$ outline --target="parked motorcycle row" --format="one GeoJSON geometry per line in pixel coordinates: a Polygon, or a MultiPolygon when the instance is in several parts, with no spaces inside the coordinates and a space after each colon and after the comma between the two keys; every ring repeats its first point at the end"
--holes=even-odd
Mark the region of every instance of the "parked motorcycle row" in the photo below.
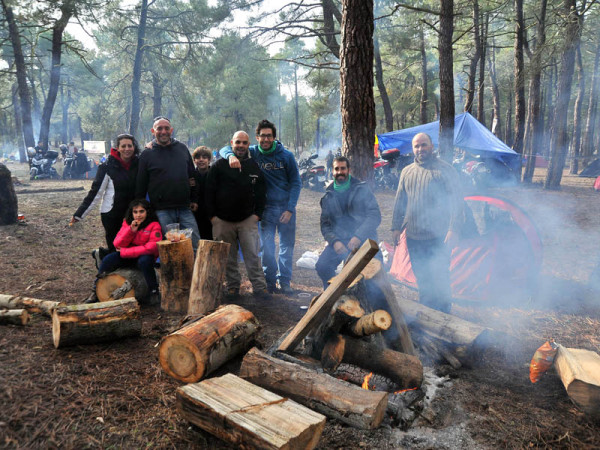
{"type": "MultiPolygon", "coordinates": [[[[58,159],[59,153],[55,150],[48,150],[44,153],[36,151],[33,147],[27,148],[27,153],[29,160],[30,172],[29,170],[30,180],[53,179],[60,179],[61,177],[54,166],[58,159]]],[[[62,175],[62,179],[81,179],[86,178],[86,173],[90,177],[94,177],[98,164],[93,159],[88,157],[85,153],[81,151],[75,154],[67,152],[63,153],[63,163],[64,167],[62,175]]]]}

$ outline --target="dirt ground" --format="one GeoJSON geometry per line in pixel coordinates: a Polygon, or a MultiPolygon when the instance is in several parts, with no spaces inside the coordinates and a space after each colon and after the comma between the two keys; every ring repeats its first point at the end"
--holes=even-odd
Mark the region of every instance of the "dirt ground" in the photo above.
{"type": "MultiPolygon", "coordinates": [[[[473,367],[450,370],[445,367],[426,368],[431,373],[447,375],[431,401],[434,415],[405,432],[386,422],[379,429],[365,433],[329,419],[318,448],[600,448],[600,423],[588,420],[570,401],[557,375],[551,370],[534,386],[528,380],[528,364],[536,348],[551,336],[565,346],[586,348],[600,352],[600,297],[587,289],[586,282],[600,254],[600,195],[591,189],[592,180],[565,175],[561,191],[544,191],[541,186],[495,189],[493,193],[512,200],[530,213],[544,241],[544,257],[539,292],[526,303],[500,305],[455,303],[451,313],[510,334],[511,338],[483,354],[473,367]]],[[[0,326],[0,448],[229,448],[226,444],[182,420],[175,411],[175,390],[181,383],[168,377],[159,367],[157,344],[182,317],[162,312],[158,307],[142,308],[143,326],[142,337],[106,344],[53,349],[50,320],[36,314],[28,326],[0,326]]],[[[24,184],[17,186],[20,213],[25,215],[25,224],[0,227],[0,293],[63,301],[69,304],[81,302],[88,294],[96,271],[89,251],[104,243],[99,213],[70,229],[66,225],[92,181],[29,181],[23,175],[23,165],[8,166],[24,184]],[[42,190],[82,187],[80,191],[46,192],[42,190]]],[[[313,270],[296,268],[291,286],[301,292],[289,297],[277,295],[270,301],[258,302],[246,293],[238,303],[256,314],[263,328],[260,340],[267,347],[301,318],[312,294],[320,291],[318,278],[313,270]]],[[[319,193],[303,189],[298,207],[298,225],[295,259],[308,250],[318,250],[324,245],[319,230],[319,193]]],[[[379,229],[380,239],[389,240],[394,193],[381,192],[376,194],[384,219],[379,229]]],[[[213,375],[239,371],[239,358],[213,375]]],[[[415,299],[415,292],[401,287],[403,295],[415,299]]]]}

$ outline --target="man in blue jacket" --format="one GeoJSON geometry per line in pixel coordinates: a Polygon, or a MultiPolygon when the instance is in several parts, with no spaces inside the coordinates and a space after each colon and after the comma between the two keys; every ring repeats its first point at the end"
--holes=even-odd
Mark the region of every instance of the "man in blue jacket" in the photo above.
{"type": "Polygon", "coordinates": [[[350,161],[345,156],[338,156],[333,159],[333,173],[334,181],[327,187],[325,195],[321,199],[321,210],[320,225],[322,234],[328,244],[319,257],[315,268],[323,283],[324,289],[328,287],[328,281],[335,275],[335,271],[340,262],[344,260],[350,252],[358,248],[368,238],[377,241],[377,228],[381,221],[381,213],[376,199],[367,184],[350,176],[350,161]]]}
{"type": "MultiPolygon", "coordinates": [[[[282,293],[289,295],[293,293],[290,284],[292,276],[293,258],[293,251],[295,242],[296,220],[296,205],[300,194],[301,182],[297,165],[292,153],[284,148],[280,141],[276,141],[276,130],[275,125],[267,120],[261,120],[256,129],[256,138],[259,144],[250,146],[249,150],[251,156],[258,164],[265,178],[267,191],[266,200],[266,206],[260,222],[260,235],[262,243],[262,264],[269,292],[273,293],[278,290],[282,293]],[[279,237],[279,261],[275,256],[275,236],[277,232],[279,237]]],[[[231,168],[241,168],[240,163],[228,145],[220,150],[221,157],[228,159],[231,168]]]]}

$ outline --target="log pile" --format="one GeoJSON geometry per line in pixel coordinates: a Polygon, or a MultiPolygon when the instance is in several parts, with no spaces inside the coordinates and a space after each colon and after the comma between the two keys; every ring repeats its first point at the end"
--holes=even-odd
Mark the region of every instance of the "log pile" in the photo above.
{"type": "Polygon", "coordinates": [[[29,313],[39,313],[51,317],[54,309],[60,306],[64,306],[64,303],[56,301],[52,301],[26,297],[4,294],[0,294],[0,308],[11,309],[25,309],[29,313]]]}

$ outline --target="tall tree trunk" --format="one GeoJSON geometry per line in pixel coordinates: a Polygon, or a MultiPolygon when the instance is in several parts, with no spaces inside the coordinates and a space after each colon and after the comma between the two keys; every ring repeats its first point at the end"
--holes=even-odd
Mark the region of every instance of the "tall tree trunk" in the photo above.
{"type": "Polygon", "coordinates": [[[152,74],[153,96],[153,117],[157,117],[161,115],[162,103],[162,99],[163,85],[161,80],[158,74],[153,71],[152,74]]]}
{"type": "Polygon", "coordinates": [[[500,97],[496,74],[495,53],[493,42],[490,51],[488,61],[490,82],[492,91],[493,111],[493,118],[491,128],[492,133],[498,138],[502,138],[502,130],[500,104],[500,97]]]}
{"type": "Polygon", "coordinates": [[[137,36],[137,43],[134,60],[133,73],[131,88],[131,103],[129,133],[133,135],[137,133],[139,126],[141,106],[141,98],[140,89],[143,59],[145,48],[145,39],[148,9],[148,0],[142,0],[141,4],[140,17],[137,36]]]}
{"type": "Polygon", "coordinates": [[[440,93],[440,121],[439,144],[439,155],[446,161],[451,162],[453,155],[455,106],[454,101],[453,52],[452,48],[453,26],[453,0],[440,0],[441,7],[440,12],[439,41],[438,39],[439,63],[440,93]]]}
{"type": "Polygon", "coordinates": [[[510,93],[508,96],[508,107],[506,111],[506,118],[505,120],[506,124],[504,141],[510,148],[513,144],[513,137],[512,130],[513,132],[512,117],[512,108],[513,98],[510,93]]]}
{"type": "Polygon", "coordinates": [[[522,154],[526,112],[525,95],[524,51],[524,30],[523,7],[523,0],[514,0],[516,19],[515,39],[514,48],[514,80],[515,102],[515,128],[513,145],[512,147],[517,153],[522,154]]]}
{"type": "Polygon", "coordinates": [[[375,34],[373,38],[375,61],[375,77],[383,108],[386,126],[386,131],[390,132],[394,130],[393,125],[393,112],[383,77],[382,62],[379,47],[379,43],[375,34]]]}
{"type": "Polygon", "coordinates": [[[321,146],[320,145],[320,117],[317,117],[316,124],[315,144],[317,152],[317,154],[321,146]]]}
{"type": "Polygon", "coordinates": [[[543,143],[544,155],[546,158],[550,158],[550,143],[552,131],[554,124],[555,111],[553,94],[557,76],[557,67],[554,59],[553,58],[548,75],[546,84],[545,109],[547,113],[546,119],[546,123],[544,127],[545,131],[543,143]]]}
{"type": "Polygon", "coordinates": [[[476,74],[479,60],[481,56],[480,49],[480,26],[479,21],[480,17],[478,0],[473,0],[473,49],[474,53],[470,61],[468,76],[468,81],[464,111],[468,112],[472,115],[472,110],[474,99],[476,74]]]}
{"type": "Polygon", "coordinates": [[[358,178],[364,181],[371,181],[373,177],[374,144],[376,123],[373,87],[373,60],[374,56],[373,39],[374,27],[373,0],[342,0],[342,16],[340,62],[340,82],[342,126],[342,153],[350,159],[353,174],[358,178]]]}
{"type": "Polygon", "coordinates": [[[295,147],[296,155],[299,156],[301,151],[301,133],[300,129],[299,108],[299,98],[298,89],[297,68],[297,64],[294,67],[294,74],[295,96],[294,110],[295,112],[295,122],[296,128],[295,147]]]}
{"type": "Polygon", "coordinates": [[[600,66],[600,34],[598,34],[598,46],[597,44],[594,65],[594,69],[591,76],[590,85],[589,103],[588,104],[587,119],[583,135],[581,152],[583,157],[582,165],[585,167],[589,164],[591,156],[594,150],[594,134],[596,122],[600,78],[598,74],[600,66]]]}
{"type": "Polygon", "coordinates": [[[578,174],[579,159],[581,140],[581,113],[584,93],[585,91],[585,78],[580,47],[580,43],[578,40],[576,48],[576,63],[578,71],[578,86],[577,95],[574,106],[573,133],[571,144],[571,148],[572,162],[570,168],[570,174],[578,174]]]}
{"type": "Polygon", "coordinates": [[[14,16],[13,10],[8,4],[7,0],[0,0],[1,2],[8,28],[9,35],[14,55],[15,64],[20,103],[23,137],[26,147],[35,147],[35,141],[32,121],[31,108],[31,96],[27,80],[27,71],[24,58],[19,31],[14,16]]]}
{"type": "Polygon", "coordinates": [[[545,23],[547,4],[547,0],[541,0],[537,26],[535,50],[534,49],[530,67],[531,77],[529,93],[529,105],[528,112],[529,122],[524,139],[525,147],[528,156],[525,171],[523,175],[523,182],[528,183],[532,182],[535,166],[535,162],[537,151],[543,144],[543,128],[542,115],[540,114],[541,104],[541,92],[542,54],[545,49],[546,34],[545,31],[545,23]]]}
{"type": "Polygon", "coordinates": [[[545,189],[559,189],[567,153],[568,145],[567,120],[573,74],[574,70],[576,48],[581,32],[579,15],[576,6],[576,0],[564,0],[564,13],[568,20],[564,31],[565,35],[565,44],[561,59],[561,68],[558,83],[555,112],[551,140],[551,156],[548,170],[544,185],[545,189]]]}
{"type": "Polygon", "coordinates": [[[14,110],[15,131],[19,153],[19,161],[23,163],[27,162],[27,156],[23,138],[22,122],[21,105],[18,96],[18,86],[16,82],[12,88],[12,102],[14,110]]]}
{"type": "Polygon", "coordinates": [[[420,38],[420,44],[421,66],[421,88],[420,111],[420,123],[423,124],[428,123],[427,116],[428,90],[427,60],[424,32],[422,23],[419,30],[420,38]]]}
{"type": "Polygon", "coordinates": [[[480,56],[479,59],[479,74],[478,97],[477,120],[485,126],[485,114],[484,110],[485,90],[485,65],[486,57],[487,37],[487,33],[489,21],[489,15],[487,12],[484,20],[480,21],[480,28],[479,51],[480,56]]]}

